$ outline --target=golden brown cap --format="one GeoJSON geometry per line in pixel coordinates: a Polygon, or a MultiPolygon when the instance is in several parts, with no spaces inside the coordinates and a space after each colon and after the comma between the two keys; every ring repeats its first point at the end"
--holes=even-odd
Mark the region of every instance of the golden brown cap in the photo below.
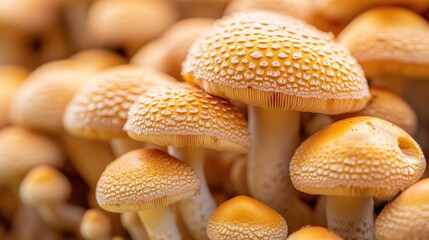
{"type": "Polygon", "coordinates": [[[97,48],[92,48],[94,49],[89,49],[78,52],[69,57],[70,59],[77,60],[82,62],[93,66],[98,69],[101,69],[116,66],[114,65],[126,64],[127,60],[123,57],[116,53],[105,49],[97,48]]]}
{"type": "Polygon", "coordinates": [[[128,152],[108,165],[99,180],[96,189],[96,198],[99,206],[108,211],[115,212],[140,211],[170,205],[182,199],[193,196],[199,193],[200,183],[198,176],[187,164],[177,159],[158,149],[141,149],[128,152]]]}
{"type": "Polygon", "coordinates": [[[367,77],[371,78],[378,77],[402,77],[425,78],[429,77],[429,41],[429,24],[421,17],[415,13],[406,9],[395,7],[382,7],[370,10],[360,15],[351,22],[338,36],[338,40],[342,45],[346,46],[362,66],[367,77]]]}
{"type": "Polygon", "coordinates": [[[345,196],[366,197],[372,196],[384,199],[391,198],[417,181],[423,174],[426,164],[424,156],[418,144],[406,132],[395,125],[382,119],[371,117],[355,117],[336,122],[315,134],[302,143],[296,151],[290,164],[290,173],[292,182],[297,190],[312,194],[345,196]]]}
{"type": "Polygon", "coordinates": [[[79,230],[80,228],[80,233],[85,240],[94,240],[107,239],[111,238],[112,224],[109,218],[104,211],[97,209],[88,209],[83,216],[80,225],[79,230]]]}
{"type": "Polygon", "coordinates": [[[323,227],[315,226],[306,226],[291,234],[287,239],[288,240],[340,240],[343,239],[334,233],[323,227]]]}
{"type": "Polygon", "coordinates": [[[286,222],[282,216],[264,204],[252,198],[245,196],[237,196],[223,203],[217,208],[209,219],[207,226],[207,232],[209,239],[213,240],[230,239],[234,239],[238,240],[245,239],[285,239],[288,232],[288,228],[286,222]]]}
{"type": "Polygon", "coordinates": [[[249,145],[249,134],[247,130],[247,123],[242,113],[228,101],[220,98],[211,96],[200,89],[187,83],[183,83],[170,87],[164,87],[150,90],[141,96],[130,109],[127,122],[124,128],[130,137],[136,140],[146,142],[151,142],[161,146],[188,147],[198,147],[212,149],[222,151],[228,151],[246,153],[249,145]]]}
{"type": "Polygon", "coordinates": [[[375,233],[378,240],[391,240],[410,239],[423,240],[428,239],[429,233],[429,179],[427,178],[420,181],[407,189],[391,202],[387,204],[377,218],[375,224],[375,233]]]}
{"type": "Polygon", "coordinates": [[[186,80],[195,83],[211,94],[255,106],[277,110],[289,110],[319,112],[329,114],[361,110],[369,98],[368,88],[363,71],[347,50],[334,42],[332,35],[322,32],[300,20],[266,11],[248,11],[235,14],[217,21],[211,29],[192,46],[183,67],[182,74],[186,80]]]}
{"type": "Polygon", "coordinates": [[[22,181],[19,189],[20,193],[20,199],[26,204],[32,206],[44,204],[49,204],[61,202],[66,200],[70,196],[71,192],[71,186],[69,181],[65,175],[64,175],[56,169],[50,166],[45,165],[33,168],[25,177],[22,181]]]}
{"type": "Polygon", "coordinates": [[[46,136],[19,126],[9,126],[1,129],[0,134],[0,183],[11,183],[23,177],[28,171],[36,166],[43,164],[46,164],[59,167],[63,165],[64,161],[64,155],[59,145],[53,140],[46,136]]]}
{"type": "Polygon", "coordinates": [[[122,130],[127,118],[128,111],[131,104],[143,93],[152,87],[175,84],[177,81],[173,78],[163,73],[153,69],[141,67],[134,65],[122,65],[105,70],[95,75],[90,79],[90,83],[78,91],[68,105],[64,115],[64,126],[68,132],[78,136],[102,138],[110,138],[127,137],[127,133],[122,130]]]}
{"type": "Polygon", "coordinates": [[[339,120],[351,117],[358,116],[369,116],[381,118],[390,122],[398,126],[407,132],[411,135],[415,133],[417,126],[417,117],[415,112],[407,102],[393,92],[387,89],[379,87],[371,86],[369,90],[370,90],[371,99],[362,111],[333,116],[334,119],[339,120]]]}

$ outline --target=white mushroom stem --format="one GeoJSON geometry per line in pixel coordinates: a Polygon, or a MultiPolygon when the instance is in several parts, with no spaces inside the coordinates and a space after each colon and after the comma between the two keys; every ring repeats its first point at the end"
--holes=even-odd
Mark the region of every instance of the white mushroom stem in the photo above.
{"type": "Polygon", "coordinates": [[[374,202],[372,197],[354,197],[332,196],[327,196],[327,220],[328,228],[346,240],[348,239],[371,240],[375,240],[374,229],[374,218],[373,214],[374,202]]]}
{"type": "Polygon", "coordinates": [[[251,137],[251,146],[248,155],[247,172],[249,193],[252,197],[266,204],[282,215],[286,219],[288,219],[288,225],[291,232],[298,229],[303,226],[311,223],[312,219],[312,213],[309,207],[300,201],[291,181],[289,173],[289,163],[299,143],[300,119],[300,113],[295,111],[278,111],[251,106],[249,106],[248,113],[249,125],[249,129],[251,137]]]}
{"type": "Polygon", "coordinates": [[[65,203],[45,203],[47,204],[40,205],[36,207],[36,211],[37,211],[41,219],[51,227],[53,227],[59,230],[77,232],[80,223],[85,210],[81,207],[72,205],[65,203]]]}
{"type": "Polygon", "coordinates": [[[132,150],[133,150],[144,147],[145,145],[144,143],[133,140],[129,138],[117,138],[110,140],[110,144],[115,157],[118,157],[132,150]]]}
{"type": "Polygon", "coordinates": [[[182,200],[178,202],[178,207],[182,217],[192,236],[196,239],[208,239],[206,229],[209,218],[216,208],[216,204],[211,194],[207,184],[204,172],[204,166],[205,150],[200,148],[185,148],[168,147],[168,153],[173,156],[184,161],[185,162],[190,165],[197,174],[200,179],[201,188],[199,195],[182,200]]]}
{"type": "Polygon", "coordinates": [[[123,212],[125,213],[121,213],[121,222],[122,226],[126,229],[133,240],[147,240],[148,238],[146,230],[145,230],[144,226],[139,218],[138,214],[134,212],[123,212]]]}
{"type": "Polygon", "coordinates": [[[138,212],[138,214],[145,227],[149,237],[149,239],[154,240],[162,240],[166,239],[173,240],[182,240],[181,235],[176,222],[176,214],[171,207],[162,207],[138,212]]]}

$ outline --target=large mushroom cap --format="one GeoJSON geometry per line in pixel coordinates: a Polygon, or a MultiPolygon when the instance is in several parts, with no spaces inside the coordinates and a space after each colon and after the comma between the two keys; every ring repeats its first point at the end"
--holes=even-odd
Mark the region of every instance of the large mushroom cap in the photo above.
{"type": "Polygon", "coordinates": [[[242,113],[228,101],[217,97],[212,96],[197,88],[187,83],[182,83],[171,87],[163,87],[150,90],[141,96],[130,109],[127,122],[125,128],[131,138],[141,141],[154,143],[163,146],[186,147],[198,147],[224,151],[240,152],[244,153],[247,152],[249,141],[249,135],[247,129],[247,123],[242,113]]]}
{"type": "Polygon", "coordinates": [[[365,197],[390,198],[414,183],[422,176],[426,165],[424,156],[419,146],[406,132],[395,125],[382,119],[371,117],[354,117],[337,122],[325,128],[312,136],[302,143],[296,151],[291,161],[290,168],[291,179],[295,187],[300,191],[312,194],[365,197]]]}
{"type": "Polygon", "coordinates": [[[252,198],[245,196],[237,196],[225,202],[218,207],[209,219],[207,226],[207,232],[209,239],[213,240],[230,239],[244,240],[245,239],[285,239],[288,232],[288,228],[286,222],[282,216],[264,204],[252,198]]]}
{"type": "Polygon", "coordinates": [[[163,151],[155,149],[139,149],[126,153],[107,166],[98,182],[96,190],[96,198],[99,205],[104,209],[108,211],[115,212],[140,211],[169,205],[187,197],[193,196],[199,193],[200,185],[199,179],[196,173],[185,163],[172,157],[163,151]]]}
{"type": "Polygon", "coordinates": [[[382,76],[383,77],[395,77],[400,76],[418,78],[426,78],[429,74],[429,25],[427,21],[415,13],[409,10],[397,7],[380,7],[368,11],[360,15],[351,22],[341,33],[338,37],[338,41],[343,45],[350,49],[350,51],[362,66],[365,71],[366,76],[370,78],[382,76]]]}
{"type": "Polygon", "coordinates": [[[368,88],[363,71],[347,50],[334,42],[332,35],[322,32],[300,20],[270,12],[260,11],[240,12],[217,21],[211,29],[192,46],[183,67],[182,74],[186,80],[195,83],[211,94],[242,102],[250,105],[279,110],[287,110],[308,111],[333,114],[361,110],[369,98],[368,88]]]}
{"type": "Polygon", "coordinates": [[[126,137],[128,136],[122,129],[126,121],[129,108],[140,95],[152,87],[173,84],[177,82],[174,78],[153,69],[141,67],[133,65],[120,65],[106,70],[93,76],[88,84],[77,93],[69,103],[64,115],[64,126],[69,132],[79,136],[103,138],[126,137]]]}

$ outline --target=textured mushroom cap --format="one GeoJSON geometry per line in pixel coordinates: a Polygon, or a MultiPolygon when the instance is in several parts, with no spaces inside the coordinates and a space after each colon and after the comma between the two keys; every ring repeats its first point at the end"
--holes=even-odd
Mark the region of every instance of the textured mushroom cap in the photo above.
{"type": "Polygon", "coordinates": [[[158,86],[175,84],[177,81],[164,73],[148,68],[141,67],[134,65],[120,65],[122,66],[113,67],[95,75],[90,79],[90,83],[78,91],[68,105],[64,115],[64,126],[68,132],[78,136],[102,138],[112,138],[127,137],[127,133],[122,130],[127,118],[128,111],[131,104],[143,93],[152,87],[158,86]]]}
{"type": "Polygon", "coordinates": [[[345,196],[366,197],[372,196],[384,199],[391,198],[417,181],[423,174],[426,164],[424,156],[419,146],[406,132],[395,125],[382,119],[371,117],[355,117],[336,122],[315,134],[302,143],[296,151],[290,164],[290,173],[292,182],[297,190],[312,194],[345,196]]]}
{"type": "Polygon", "coordinates": [[[95,69],[83,63],[73,60],[62,60],[45,64],[38,68],[28,76],[27,80],[21,87],[16,94],[12,103],[10,113],[10,118],[11,122],[32,128],[41,129],[45,131],[58,132],[63,129],[62,125],[63,114],[67,105],[77,90],[83,86],[87,81],[88,77],[95,72],[95,69]]]}
{"type": "Polygon", "coordinates": [[[111,45],[120,45],[130,43],[141,43],[159,36],[168,26],[174,22],[177,16],[174,6],[169,1],[163,0],[104,0],[94,2],[89,9],[87,21],[88,28],[94,39],[102,44],[111,45]]]}
{"type": "Polygon", "coordinates": [[[426,178],[415,184],[407,189],[391,202],[387,204],[377,218],[375,224],[375,233],[378,240],[394,240],[407,239],[424,240],[428,238],[429,234],[429,179],[426,178]]]}
{"type": "Polygon", "coordinates": [[[272,12],[256,11],[248,12],[240,12],[217,21],[214,26],[192,46],[183,67],[182,74],[186,80],[195,83],[211,94],[238,101],[255,106],[279,110],[292,110],[317,112],[331,114],[361,110],[369,98],[368,88],[363,71],[347,50],[334,42],[332,35],[322,32],[300,20],[276,14],[272,12]]]}
{"type": "Polygon", "coordinates": [[[0,66],[0,128],[5,126],[8,122],[9,111],[11,102],[13,97],[17,90],[28,74],[29,72],[27,69],[17,65],[12,65],[4,64],[0,66]]]}
{"type": "Polygon", "coordinates": [[[249,145],[249,134],[247,128],[247,123],[242,113],[228,101],[217,97],[212,96],[197,88],[187,83],[182,83],[171,87],[167,87],[152,89],[143,94],[131,107],[129,113],[127,122],[124,128],[130,137],[136,140],[146,142],[151,142],[161,146],[188,147],[196,147],[212,149],[222,151],[226,151],[246,153],[249,145]]]}
{"type": "Polygon", "coordinates": [[[59,167],[64,163],[64,155],[59,145],[54,141],[46,136],[24,128],[19,126],[12,126],[1,129],[0,134],[0,183],[10,183],[22,177],[31,169],[38,165],[47,164],[59,167]]]}
{"type": "Polygon", "coordinates": [[[104,49],[99,48],[95,48],[93,49],[89,49],[81,51],[72,55],[69,59],[71,59],[83,62],[91,65],[99,69],[101,69],[111,67],[117,65],[124,64],[128,61],[125,58],[114,52],[104,49]]]}
{"type": "Polygon", "coordinates": [[[395,7],[382,7],[370,10],[360,15],[351,22],[338,36],[338,40],[342,45],[346,46],[362,66],[365,71],[366,76],[370,78],[377,77],[396,77],[400,76],[418,78],[427,78],[429,75],[429,40],[429,24],[421,17],[415,13],[406,9],[395,7]]]}
{"type": "Polygon", "coordinates": [[[417,117],[415,112],[407,102],[393,92],[387,89],[379,87],[372,86],[369,88],[371,97],[368,103],[365,108],[360,111],[356,112],[333,116],[334,119],[339,120],[351,117],[358,116],[369,116],[381,118],[390,122],[398,126],[407,132],[411,135],[415,133],[417,126],[417,117]]]}
{"type": "Polygon", "coordinates": [[[33,206],[43,204],[48,204],[60,202],[64,201],[70,196],[71,192],[71,186],[69,181],[66,176],[65,176],[55,168],[48,166],[39,166],[34,168],[25,176],[20,185],[20,199],[26,204],[33,206]]]}
{"type": "Polygon", "coordinates": [[[288,228],[286,222],[282,216],[264,204],[252,198],[245,196],[237,196],[223,203],[214,211],[207,224],[207,233],[210,240],[233,239],[241,240],[242,239],[285,239],[288,232],[288,228]]]}
{"type": "Polygon", "coordinates": [[[84,239],[89,240],[94,239],[107,239],[110,237],[112,225],[108,216],[102,211],[98,209],[88,209],[83,216],[80,225],[80,233],[84,239]]]}
{"type": "Polygon", "coordinates": [[[115,212],[142,211],[163,206],[167,206],[185,198],[193,196],[199,193],[200,183],[198,176],[187,164],[177,159],[158,149],[137,149],[129,152],[123,155],[108,165],[97,183],[96,194],[96,198],[99,206],[108,211],[115,212]]]}
{"type": "Polygon", "coordinates": [[[323,227],[315,226],[306,226],[291,234],[287,239],[288,240],[340,240],[343,239],[334,233],[323,227]]]}

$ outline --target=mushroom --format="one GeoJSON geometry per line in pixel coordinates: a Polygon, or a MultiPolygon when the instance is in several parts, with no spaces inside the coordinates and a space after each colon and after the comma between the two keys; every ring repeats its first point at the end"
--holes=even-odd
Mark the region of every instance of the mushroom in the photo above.
{"type": "Polygon", "coordinates": [[[376,219],[375,226],[375,234],[378,240],[393,240],[408,239],[423,240],[428,238],[429,234],[429,179],[426,178],[413,185],[407,189],[391,202],[386,205],[376,219]]]}
{"type": "Polygon", "coordinates": [[[252,198],[245,196],[237,196],[225,202],[219,206],[211,216],[207,225],[207,233],[210,240],[234,239],[238,240],[251,239],[268,239],[277,240],[286,239],[288,232],[288,227],[286,221],[282,216],[266,205],[252,198]]]}
{"type": "Polygon", "coordinates": [[[417,181],[423,174],[426,164],[424,156],[418,144],[406,132],[395,125],[382,119],[371,117],[355,117],[339,121],[323,129],[303,142],[296,151],[292,159],[290,167],[291,178],[294,185],[298,190],[311,194],[327,195],[327,227],[345,239],[374,239],[373,224],[374,197],[382,199],[390,199],[417,181]]]}
{"type": "Polygon", "coordinates": [[[209,217],[214,210],[216,206],[208,188],[205,178],[204,169],[205,148],[221,151],[227,151],[243,153],[247,152],[249,141],[249,135],[247,131],[247,123],[241,112],[226,100],[209,95],[200,89],[187,83],[181,83],[173,86],[151,89],[144,94],[131,106],[126,124],[124,128],[130,137],[139,141],[150,142],[162,146],[168,146],[168,153],[188,163],[199,176],[201,183],[201,195],[179,201],[179,209],[186,224],[195,239],[207,239],[205,229],[209,217]]]}
{"type": "Polygon", "coordinates": [[[174,211],[167,206],[172,204],[178,201],[198,194],[200,187],[200,183],[197,174],[187,164],[172,157],[163,151],[156,149],[137,149],[129,152],[123,155],[107,166],[100,179],[97,185],[96,198],[98,203],[103,209],[113,212],[138,212],[140,218],[144,224],[150,239],[181,239],[179,230],[176,224],[176,216],[174,211]]]}
{"type": "Polygon", "coordinates": [[[247,180],[247,176],[246,172],[247,166],[247,160],[246,156],[241,156],[234,160],[232,164],[229,175],[230,181],[234,190],[237,195],[248,195],[249,189],[248,191],[247,180]]]}
{"type": "Polygon", "coordinates": [[[306,226],[290,235],[287,239],[288,240],[309,240],[307,239],[316,240],[339,240],[343,239],[339,237],[339,236],[325,228],[317,226],[306,226]]]}
{"type": "Polygon", "coordinates": [[[135,212],[122,212],[120,216],[121,224],[128,232],[131,237],[132,240],[147,240],[148,238],[147,233],[137,213],[135,212]]]}
{"type": "Polygon", "coordinates": [[[336,44],[331,35],[322,32],[300,20],[264,11],[249,11],[237,13],[217,21],[213,27],[193,45],[181,70],[185,80],[196,84],[207,92],[214,95],[248,104],[248,115],[251,138],[251,145],[248,156],[248,180],[250,195],[265,203],[290,220],[289,227],[293,232],[301,226],[311,222],[311,210],[298,200],[297,194],[290,181],[288,168],[290,159],[299,142],[300,120],[300,111],[334,114],[363,109],[369,98],[368,86],[362,70],[346,49],[336,44]]]}
{"type": "Polygon", "coordinates": [[[103,211],[96,209],[88,209],[84,214],[80,223],[79,230],[80,228],[80,234],[84,240],[109,240],[112,238],[111,233],[112,229],[111,228],[111,223],[109,218],[103,211]]]}
{"type": "Polygon", "coordinates": [[[44,165],[33,168],[25,177],[20,184],[20,198],[23,203],[34,207],[37,211],[42,220],[43,220],[51,227],[60,230],[77,232],[82,217],[84,213],[84,208],[77,206],[68,204],[64,201],[70,196],[71,190],[70,182],[68,180],[63,174],[51,166],[44,165]]]}
{"type": "Polygon", "coordinates": [[[127,60],[123,57],[116,53],[105,49],[99,48],[93,48],[91,49],[87,49],[76,53],[69,57],[69,59],[80,61],[89,65],[93,66],[98,69],[102,69],[122,64],[125,64],[127,60]]]}

